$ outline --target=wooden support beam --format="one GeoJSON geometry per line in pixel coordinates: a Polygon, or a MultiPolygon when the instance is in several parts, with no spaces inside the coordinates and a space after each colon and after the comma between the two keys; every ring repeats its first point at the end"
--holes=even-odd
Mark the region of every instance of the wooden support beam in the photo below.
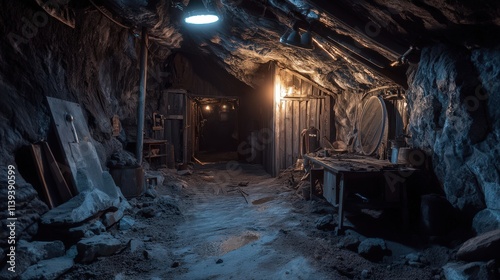
{"type": "Polygon", "coordinates": [[[145,108],[147,73],[147,54],[148,38],[147,31],[144,26],[142,30],[141,41],[141,46],[140,69],[140,77],[139,92],[137,112],[137,134],[136,157],[139,165],[142,165],[143,143],[144,138],[143,137],[145,114],[145,108]]]}

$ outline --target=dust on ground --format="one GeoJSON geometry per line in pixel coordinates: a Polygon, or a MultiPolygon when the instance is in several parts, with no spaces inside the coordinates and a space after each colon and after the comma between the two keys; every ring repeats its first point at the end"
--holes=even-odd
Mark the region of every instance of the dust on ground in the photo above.
{"type": "MultiPolygon", "coordinates": [[[[302,196],[300,179],[303,175],[301,171],[288,170],[276,179],[267,174],[260,165],[242,164],[223,164],[195,165],[192,175],[180,176],[174,171],[166,169],[161,171],[165,179],[156,189],[158,196],[154,198],[144,196],[130,201],[134,208],[128,213],[136,221],[129,230],[111,229],[114,236],[129,244],[126,249],[113,256],[101,257],[89,264],[78,264],[59,279],[117,279],[286,279],[442,279],[440,266],[447,262],[450,251],[445,247],[420,242],[418,236],[398,231],[396,221],[393,232],[394,240],[384,239],[391,253],[378,262],[370,261],[342,245],[347,235],[362,239],[369,237],[366,233],[348,229],[344,236],[336,236],[331,229],[316,229],[316,221],[329,214],[336,220],[335,209],[322,199],[305,200],[302,196]],[[404,256],[416,252],[427,259],[427,263],[409,264],[404,256]]],[[[348,220],[346,225],[354,227],[348,220]]],[[[371,221],[373,227],[380,226],[371,221]]]]}

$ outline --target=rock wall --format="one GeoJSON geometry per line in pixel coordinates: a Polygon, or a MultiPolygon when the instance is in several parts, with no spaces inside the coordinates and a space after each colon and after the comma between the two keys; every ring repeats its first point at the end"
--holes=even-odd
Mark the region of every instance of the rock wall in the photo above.
{"type": "MultiPolygon", "coordinates": [[[[0,177],[1,188],[0,193],[0,219],[3,230],[6,222],[7,180],[7,165],[18,166],[20,160],[25,161],[30,158],[16,158],[15,154],[22,147],[42,139],[48,139],[51,122],[46,96],[54,97],[82,104],[102,165],[114,152],[122,151],[122,144],[112,136],[111,118],[116,114],[124,122],[135,123],[136,103],[139,80],[138,54],[140,46],[139,39],[130,32],[114,24],[95,10],[81,10],[76,15],[76,28],[72,29],[46,14],[34,1],[1,1],[0,6],[0,177]]],[[[20,173],[16,174],[16,214],[25,218],[18,222],[17,232],[35,233],[36,229],[27,230],[47,208],[38,198],[32,185],[25,181],[20,173]]],[[[163,61],[151,47],[149,63],[148,99],[156,98],[156,87],[162,82],[162,74],[151,75],[160,68],[154,61],[163,61]]],[[[0,236],[0,245],[5,246],[7,231],[2,230],[0,236]]]]}
{"type": "Polygon", "coordinates": [[[463,213],[465,218],[473,221],[474,230],[481,232],[500,227],[500,189],[499,164],[500,148],[499,140],[500,132],[500,97],[498,93],[500,88],[500,50],[479,48],[471,50],[440,45],[436,45],[423,50],[418,68],[409,75],[408,105],[410,112],[410,130],[412,134],[412,143],[415,147],[423,149],[432,155],[434,170],[441,183],[448,200],[463,213]]]}
{"type": "Polygon", "coordinates": [[[336,95],[335,102],[333,109],[335,115],[336,137],[336,141],[342,141],[348,145],[349,151],[353,152],[358,151],[359,148],[356,140],[357,138],[357,121],[362,113],[363,99],[363,94],[349,91],[343,91],[336,95]]]}

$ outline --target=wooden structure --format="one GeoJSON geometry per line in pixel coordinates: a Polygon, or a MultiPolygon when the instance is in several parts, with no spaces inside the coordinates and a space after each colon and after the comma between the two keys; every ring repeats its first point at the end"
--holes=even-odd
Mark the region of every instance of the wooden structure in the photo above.
{"type": "Polygon", "coordinates": [[[170,89],[163,92],[160,99],[159,111],[164,117],[164,139],[174,146],[174,151],[175,161],[186,163],[191,160],[192,149],[190,144],[192,138],[189,133],[190,115],[190,103],[188,102],[187,91],[182,89],[170,89]]]}
{"type": "Polygon", "coordinates": [[[155,158],[159,160],[159,165],[168,165],[168,154],[169,150],[168,145],[168,141],[164,140],[148,139],[144,139],[144,147],[143,151],[144,155],[144,159],[146,159],[150,165],[155,162],[155,158]]]}
{"type": "Polygon", "coordinates": [[[31,144],[31,151],[37,170],[38,177],[40,182],[40,191],[46,203],[49,207],[51,209],[69,200],[74,196],[71,191],[52,152],[47,142],[39,142],[41,143],[31,144]]]}
{"type": "Polygon", "coordinates": [[[314,127],[318,129],[320,134],[320,145],[324,147],[329,145],[324,141],[335,141],[334,113],[332,109],[334,100],[331,92],[316,85],[303,77],[288,70],[276,68],[274,75],[274,105],[273,112],[274,150],[273,175],[277,175],[280,170],[293,166],[300,157],[301,131],[310,127],[314,127]]]}

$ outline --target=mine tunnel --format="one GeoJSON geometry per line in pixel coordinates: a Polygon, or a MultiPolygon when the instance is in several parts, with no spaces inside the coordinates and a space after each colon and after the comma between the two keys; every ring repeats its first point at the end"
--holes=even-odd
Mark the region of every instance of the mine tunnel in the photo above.
{"type": "Polygon", "coordinates": [[[500,109],[500,2],[492,0],[467,1],[291,0],[127,0],[20,0],[0,2],[0,224],[0,279],[449,279],[500,279],[500,109]]]}

